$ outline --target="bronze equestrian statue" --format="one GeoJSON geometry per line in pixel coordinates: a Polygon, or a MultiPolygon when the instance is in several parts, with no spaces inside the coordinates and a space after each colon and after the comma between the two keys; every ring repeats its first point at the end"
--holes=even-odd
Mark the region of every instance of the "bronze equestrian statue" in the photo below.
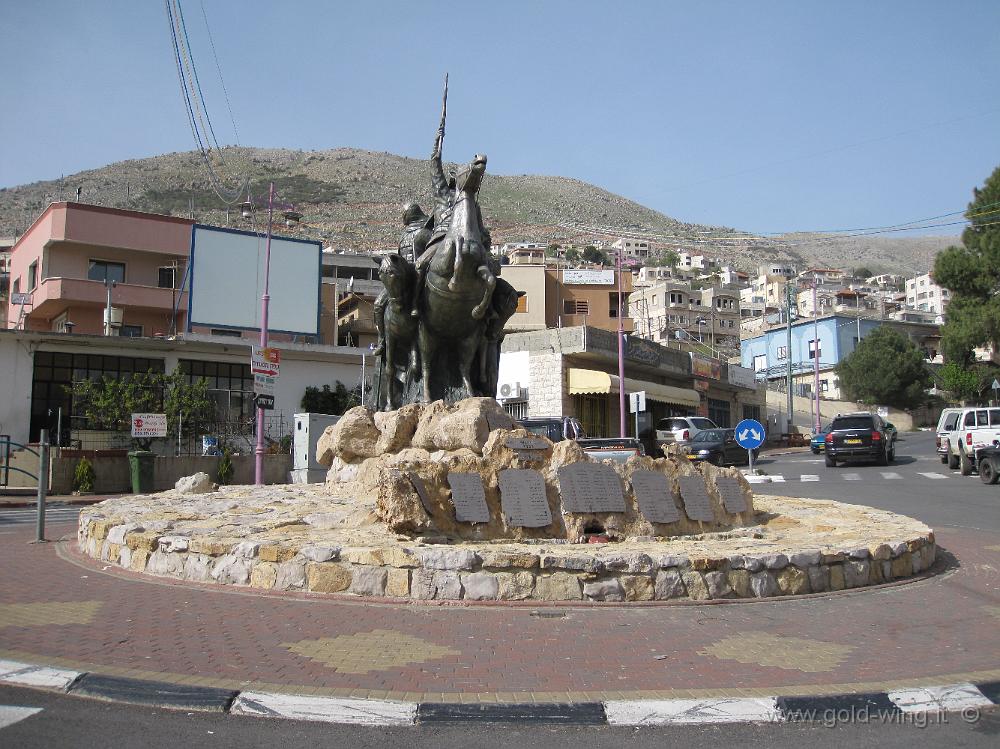
{"type": "Polygon", "coordinates": [[[441,400],[453,401],[472,396],[495,397],[503,327],[516,310],[520,293],[499,277],[500,264],[491,251],[491,237],[483,222],[477,196],[486,170],[487,157],[478,154],[453,177],[445,177],[442,154],[447,107],[447,75],[441,119],[431,158],[431,178],[435,199],[434,218],[427,217],[416,204],[408,204],[404,212],[405,227],[398,250],[379,262],[379,276],[387,288],[376,302],[376,323],[379,333],[380,374],[375,387],[377,408],[396,409],[407,402],[441,400]]]}

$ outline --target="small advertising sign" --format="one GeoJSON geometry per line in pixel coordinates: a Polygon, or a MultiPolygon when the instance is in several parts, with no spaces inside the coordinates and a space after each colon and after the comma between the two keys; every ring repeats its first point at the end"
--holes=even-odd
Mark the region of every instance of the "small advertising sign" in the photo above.
{"type": "Polygon", "coordinates": [[[251,362],[251,371],[254,375],[259,374],[275,377],[279,376],[280,362],[280,351],[276,348],[270,347],[262,348],[255,346],[252,349],[251,362]]]}
{"type": "Polygon", "coordinates": [[[11,305],[31,305],[31,293],[11,293],[11,305]]]}
{"type": "Polygon", "coordinates": [[[273,410],[274,406],[274,396],[270,395],[258,394],[255,397],[255,404],[258,409],[269,410],[273,410]]]}
{"type": "Polygon", "coordinates": [[[635,392],[629,393],[630,411],[633,413],[638,413],[646,411],[646,391],[637,391],[635,392]]]}
{"type": "Polygon", "coordinates": [[[562,276],[563,283],[567,285],[615,285],[615,270],[564,270],[562,276]]]}
{"type": "Polygon", "coordinates": [[[167,432],[167,423],[166,414],[142,413],[133,413],[131,416],[131,436],[134,438],[144,438],[165,437],[167,432]]]}
{"type": "Polygon", "coordinates": [[[257,395],[263,395],[274,396],[274,391],[277,377],[264,374],[254,373],[254,379],[253,392],[257,395]]]}

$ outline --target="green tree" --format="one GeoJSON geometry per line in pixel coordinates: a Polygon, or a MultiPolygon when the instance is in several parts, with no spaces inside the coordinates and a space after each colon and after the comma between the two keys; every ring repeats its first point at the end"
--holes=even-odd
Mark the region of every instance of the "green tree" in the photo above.
{"type": "Polygon", "coordinates": [[[836,368],[841,387],[850,398],[862,403],[892,406],[898,408],[913,408],[926,400],[925,390],[930,384],[930,374],[924,363],[923,354],[915,344],[891,328],[882,325],[860,342],[854,352],[838,364],[836,368]]]}
{"type": "Polygon", "coordinates": [[[567,263],[574,264],[580,262],[581,256],[579,250],[574,247],[567,248],[565,255],[565,259],[567,263]]]}
{"type": "Polygon", "coordinates": [[[933,272],[935,282],[951,291],[951,298],[947,310],[946,322],[942,328],[942,348],[946,359],[967,367],[974,361],[973,349],[978,346],[991,345],[996,349],[1000,346],[1000,166],[986,181],[983,187],[974,189],[973,198],[965,214],[970,223],[962,234],[962,246],[951,246],[937,255],[933,272]]]}
{"type": "Polygon", "coordinates": [[[558,257],[558,251],[561,245],[554,243],[548,245],[544,253],[546,257],[558,257]]]}
{"type": "MultiPolygon", "coordinates": [[[[130,431],[131,413],[163,413],[167,415],[168,435],[175,437],[177,433],[178,417],[183,416],[182,434],[198,434],[204,425],[212,421],[215,415],[215,404],[208,395],[208,383],[204,378],[193,384],[187,382],[187,378],[178,367],[170,376],[150,371],[120,378],[105,376],[100,381],[84,380],[73,383],[70,389],[75,414],[85,416],[91,428],[103,430],[130,431]]],[[[152,438],[135,439],[140,449],[149,450],[152,438]]]]}
{"type": "Polygon", "coordinates": [[[610,264],[609,258],[605,253],[593,246],[588,246],[584,248],[582,255],[583,260],[589,263],[602,264],[610,264]]]}
{"type": "Polygon", "coordinates": [[[875,275],[868,267],[863,266],[853,269],[852,274],[855,278],[866,279],[871,277],[875,275]]]}
{"type": "Polygon", "coordinates": [[[325,384],[320,388],[308,386],[300,402],[300,407],[307,413],[317,413],[333,415],[341,415],[347,410],[360,402],[358,393],[348,390],[341,381],[337,381],[333,389],[329,384],[325,384]]]}
{"type": "Polygon", "coordinates": [[[978,368],[968,368],[952,361],[942,366],[938,373],[938,377],[942,388],[950,393],[956,398],[964,402],[975,399],[981,393],[984,377],[984,371],[978,368]]]}
{"type": "Polygon", "coordinates": [[[663,264],[672,268],[676,269],[680,261],[680,256],[675,250],[668,250],[662,254],[663,264]]]}

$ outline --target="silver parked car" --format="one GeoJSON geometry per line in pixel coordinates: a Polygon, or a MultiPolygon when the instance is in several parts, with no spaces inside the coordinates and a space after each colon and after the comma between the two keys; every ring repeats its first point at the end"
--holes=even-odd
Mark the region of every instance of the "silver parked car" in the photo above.
{"type": "Polygon", "coordinates": [[[660,420],[656,426],[656,443],[658,450],[667,445],[676,444],[680,446],[688,446],[698,433],[707,429],[716,429],[720,428],[711,420],[705,417],[693,416],[684,416],[682,417],[667,417],[660,420]]]}

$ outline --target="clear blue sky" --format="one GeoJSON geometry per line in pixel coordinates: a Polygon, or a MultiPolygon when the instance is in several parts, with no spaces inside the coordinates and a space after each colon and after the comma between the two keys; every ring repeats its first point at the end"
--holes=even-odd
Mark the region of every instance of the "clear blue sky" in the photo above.
{"type": "MultiPolygon", "coordinates": [[[[784,2],[389,2],[181,0],[199,74],[219,141],[235,141],[201,11],[205,7],[242,145],[318,149],[348,146],[426,158],[434,139],[443,72],[451,75],[446,159],[461,160],[485,150],[493,172],[561,175],[587,181],[686,221],[724,225],[757,232],[849,228],[893,224],[961,209],[1000,161],[1000,3],[995,0],[784,2]]],[[[5,2],[0,9],[7,73],[0,84],[5,111],[0,121],[0,185],[11,186],[129,159],[194,148],[182,105],[163,2],[97,0],[5,2]]]]}

